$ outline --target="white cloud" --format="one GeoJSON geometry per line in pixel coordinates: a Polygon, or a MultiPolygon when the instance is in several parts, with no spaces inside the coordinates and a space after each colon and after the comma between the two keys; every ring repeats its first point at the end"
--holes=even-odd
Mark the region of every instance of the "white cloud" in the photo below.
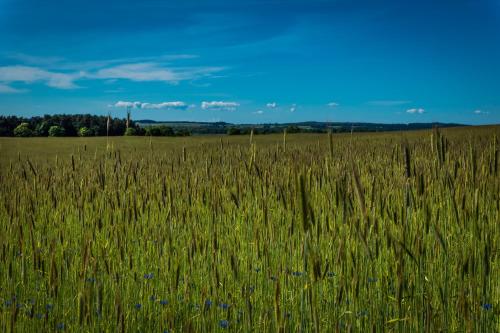
{"type": "Polygon", "coordinates": [[[270,102],[272,103],[268,103],[267,102],[266,107],[269,108],[273,109],[277,107],[277,103],[275,102],[270,102]]]}
{"type": "Polygon", "coordinates": [[[37,82],[42,82],[51,87],[61,89],[73,89],[79,87],[73,82],[84,75],[83,73],[59,73],[46,70],[36,67],[16,65],[14,66],[8,66],[0,67],[0,82],[8,83],[15,82],[21,82],[29,84],[37,82]]]}
{"type": "Polygon", "coordinates": [[[108,68],[98,70],[93,77],[100,79],[126,79],[134,81],[154,81],[177,82],[181,79],[175,72],[167,68],[162,68],[153,63],[138,63],[136,64],[126,64],[108,68]]]}
{"type": "Polygon", "coordinates": [[[164,102],[155,104],[151,103],[142,103],[141,106],[142,109],[167,109],[184,110],[188,108],[187,104],[181,101],[174,101],[170,102],[164,102]]]}
{"type": "Polygon", "coordinates": [[[157,103],[145,103],[137,101],[135,102],[123,101],[119,101],[114,104],[110,105],[112,107],[125,108],[148,109],[164,109],[173,110],[171,109],[180,110],[184,110],[188,108],[187,104],[181,101],[177,101],[157,103]]]}
{"type": "Polygon", "coordinates": [[[264,111],[260,110],[258,110],[252,113],[257,114],[259,115],[264,114],[264,111]]]}
{"type": "Polygon", "coordinates": [[[405,112],[412,114],[421,114],[425,113],[425,110],[422,108],[411,108],[413,109],[409,109],[405,112]]]}
{"type": "Polygon", "coordinates": [[[329,107],[335,107],[339,106],[339,104],[335,102],[331,102],[327,104],[329,107]]]}
{"type": "Polygon", "coordinates": [[[89,76],[89,78],[104,79],[123,79],[140,82],[147,81],[158,81],[176,84],[181,81],[192,80],[209,76],[213,73],[223,70],[223,68],[217,67],[196,67],[174,68],[165,67],[158,63],[150,62],[146,62],[144,63],[140,63],[124,64],[99,70],[94,74],[89,76]]]}
{"type": "Polygon", "coordinates": [[[127,108],[129,107],[134,108],[140,108],[142,103],[137,101],[135,102],[121,101],[119,101],[114,104],[110,106],[116,107],[120,107],[127,108]]]}
{"type": "Polygon", "coordinates": [[[201,104],[201,108],[205,110],[211,109],[212,110],[217,110],[234,111],[239,105],[239,103],[234,102],[214,101],[209,102],[205,101],[204,100],[201,104]]]}
{"type": "Polygon", "coordinates": [[[290,112],[295,112],[296,110],[296,104],[292,104],[291,109],[290,107],[290,112]]]}
{"type": "Polygon", "coordinates": [[[489,114],[489,112],[480,110],[474,110],[474,111],[473,113],[477,115],[485,115],[489,114]]]}
{"type": "MultiPolygon", "coordinates": [[[[16,54],[9,56],[22,64],[0,67],[0,84],[9,86],[12,82],[20,82],[25,84],[42,83],[50,87],[61,89],[73,89],[79,87],[74,83],[79,80],[103,80],[108,83],[113,83],[119,80],[127,80],[139,82],[164,82],[174,84],[184,81],[190,81],[210,77],[215,77],[214,74],[223,70],[223,67],[200,66],[196,67],[181,67],[172,65],[171,61],[183,59],[190,59],[196,57],[191,55],[171,55],[155,57],[103,60],[96,60],[72,63],[62,58],[49,58],[37,57],[21,54],[16,54]]],[[[4,86],[2,90],[8,90],[4,86]]]]}
{"type": "Polygon", "coordinates": [[[17,89],[8,85],[2,84],[0,82],[0,93],[5,94],[9,94],[22,93],[27,91],[22,89],[17,89]]]}

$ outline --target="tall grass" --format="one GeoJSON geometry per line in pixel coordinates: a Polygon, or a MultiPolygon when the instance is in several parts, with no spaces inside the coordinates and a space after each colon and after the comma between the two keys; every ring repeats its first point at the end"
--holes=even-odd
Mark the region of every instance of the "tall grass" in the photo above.
{"type": "Polygon", "coordinates": [[[58,330],[104,332],[203,332],[222,330],[263,332],[400,331],[466,331],[489,332],[499,330],[500,283],[500,180],[498,172],[498,127],[415,132],[402,134],[289,135],[250,136],[242,137],[47,139],[0,139],[0,332],[34,332],[58,330]]]}

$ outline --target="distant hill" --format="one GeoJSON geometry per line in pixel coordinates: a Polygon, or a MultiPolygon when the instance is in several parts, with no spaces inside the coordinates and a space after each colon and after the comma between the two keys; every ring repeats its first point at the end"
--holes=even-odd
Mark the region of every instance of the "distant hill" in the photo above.
{"type": "Polygon", "coordinates": [[[419,123],[397,124],[370,123],[360,122],[320,122],[312,121],[292,123],[275,123],[253,124],[235,124],[223,122],[203,122],[181,121],[165,121],[143,120],[138,120],[134,122],[142,127],[155,126],[161,125],[176,128],[180,128],[188,130],[192,134],[224,134],[228,133],[235,134],[247,134],[253,129],[255,134],[264,134],[281,132],[286,128],[289,133],[299,132],[314,133],[323,133],[330,130],[334,132],[350,132],[351,130],[357,132],[369,132],[400,131],[430,129],[436,126],[441,128],[446,127],[453,127],[468,126],[468,125],[453,123],[419,123]]]}

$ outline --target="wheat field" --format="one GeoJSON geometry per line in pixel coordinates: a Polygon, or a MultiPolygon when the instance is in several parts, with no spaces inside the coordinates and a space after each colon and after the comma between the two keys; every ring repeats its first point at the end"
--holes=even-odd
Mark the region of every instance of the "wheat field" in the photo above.
{"type": "Polygon", "coordinates": [[[498,126],[398,133],[306,134],[238,136],[204,136],[185,138],[66,138],[0,139],[0,332],[80,331],[85,332],[204,332],[219,331],[252,332],[487,332],[500,331],[500,186],[498,126]]]}

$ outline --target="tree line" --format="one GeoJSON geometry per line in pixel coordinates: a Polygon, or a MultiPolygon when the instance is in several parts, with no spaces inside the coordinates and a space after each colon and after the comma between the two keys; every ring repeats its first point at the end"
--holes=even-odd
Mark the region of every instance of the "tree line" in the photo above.
{"type": "Polygon", "coordinates": [[[87,137],[94,136],[121,136],[126,135],[130,136],[134,135],[163,136],[185,136],[190,135],[190,132],[184,129],[174,130],[173,128],[163,125],[142,127],[131,120],[87,114],[71,115],[61,114],[63,115],[51,115],[37,116],[28,118],[13,116],[0,116],[0,136],[14,137],[46,137],[50,136],[54,137],[75,136],[87,137]]]}

